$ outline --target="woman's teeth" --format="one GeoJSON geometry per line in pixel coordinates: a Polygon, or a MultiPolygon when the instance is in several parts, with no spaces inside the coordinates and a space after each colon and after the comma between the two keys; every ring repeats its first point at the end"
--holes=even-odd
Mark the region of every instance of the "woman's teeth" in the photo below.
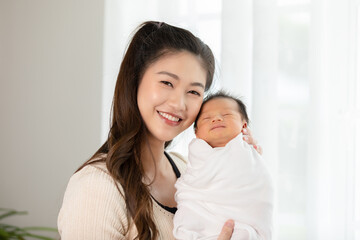
{"type": "Polygon", "coordinates": [[[180,119],[180,118],[175,117],[168,114],[167,113],[159,112],[160,115],[169,120],[172,121],[178,122],[180,119]]]}

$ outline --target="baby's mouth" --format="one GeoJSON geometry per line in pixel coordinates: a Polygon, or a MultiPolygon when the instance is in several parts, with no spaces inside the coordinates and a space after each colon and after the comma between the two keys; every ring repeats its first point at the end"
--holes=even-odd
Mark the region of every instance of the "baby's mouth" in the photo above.
{"type": "Polygon", "coordinates": [[[225,128],[225,125],[215,125],[213,126],[212,126],[210,130],[212,130],[220,128],[225,128]]]}

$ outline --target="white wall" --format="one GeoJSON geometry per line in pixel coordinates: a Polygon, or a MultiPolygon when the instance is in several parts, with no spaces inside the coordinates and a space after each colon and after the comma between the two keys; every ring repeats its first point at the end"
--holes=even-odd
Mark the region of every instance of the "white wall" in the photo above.
{"type": "Polygon", "coordinates": [[[90,157],[100,145],[101,125],[101,105],[104,1],[92,0],[65,0],[57,1],[35,0],[1,0],[0,5],[0,110],[1,117],[0,134],[0,208],[10,208],[29,211],[29,216],[12,217],[7,223],[31,226],[36,225],[56,227],[57,216],[68,179],[80,164],[90,157]]]}

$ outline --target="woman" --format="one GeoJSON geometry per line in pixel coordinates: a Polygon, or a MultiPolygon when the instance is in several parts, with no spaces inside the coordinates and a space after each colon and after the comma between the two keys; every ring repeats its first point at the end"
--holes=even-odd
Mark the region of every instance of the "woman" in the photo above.
{"type": "MultiPolygon", "coordinates": [[[[112,122],[107,141],[100,148],[87,162],[83,164],[71,178],[68,185],[58,219],[59,231],[62,239],[136,239],[144,240],[153,239],[173,239],[172,231],[173,227],[172,219],[176,208],[174,183],[184,169],[186,163],[183,157],[177,154],[164,152],[172,139],[191,125],[199,111],[205,91],[211,86],[214,72],[214,57],[209,47],[186,30],[158,22],[144,22],[138,29],[130,43],[121,65],[114,93],[112,122]]],[[[232,220],[225,223],[218,239],[230,239],[233,228],[232,220]]],[[[251,135],[248,135],[248,143],[253,143],[251,135]]]]}

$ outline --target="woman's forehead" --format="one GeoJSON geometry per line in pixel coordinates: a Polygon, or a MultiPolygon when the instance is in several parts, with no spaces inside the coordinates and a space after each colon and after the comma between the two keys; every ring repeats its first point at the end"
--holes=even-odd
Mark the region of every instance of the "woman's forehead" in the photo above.
{"type": "Polygon", "coordinates": [[[207,75],[206,71],[201,63],[200,59],[195,55],[187,51],[181,51],[179,52],[170,53],[162,56],[154,62],[148,66],[148,67],[145,71],[145,75],[148,73],[154,74],[163,73],[168,73],[167,76],[176,76],[176,80],[185,81],[192,83],[196,82],[204,86],[206,85],[206,81],[207,75]]]}

